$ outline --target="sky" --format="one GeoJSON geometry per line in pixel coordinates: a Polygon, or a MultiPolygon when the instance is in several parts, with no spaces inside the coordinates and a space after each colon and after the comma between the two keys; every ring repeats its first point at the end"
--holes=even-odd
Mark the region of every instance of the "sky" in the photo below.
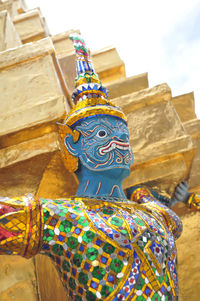
{"type": "Polygon", "coordinates": [[[195,99],[195,110],[198,118],[200,118],[200,0],[108,0],[102,0],[98,1],[92,0],[25,0],[28,8],[40,7],[43,15],[46,19],[51,35],[74,29],[79,29],[89,48],[93,51],[101,49],[108,46],[115,46],[121,58],[125,63],[127,77],[143,73],[148,71],[149,85],[151,87],[163,83],[167,83],[172,90],[172,95],[176,96],[194,91],[195,99]]]}

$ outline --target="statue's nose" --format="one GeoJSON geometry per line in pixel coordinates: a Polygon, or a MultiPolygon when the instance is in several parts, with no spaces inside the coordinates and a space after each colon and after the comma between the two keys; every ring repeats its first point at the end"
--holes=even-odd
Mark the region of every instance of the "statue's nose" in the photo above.
{"type": "Polygon", "coordinates": [[[116,135],[118,139],[124,142],[128,142],[129,140],[129,135],[126,133],[120,132],[116,135]]]}

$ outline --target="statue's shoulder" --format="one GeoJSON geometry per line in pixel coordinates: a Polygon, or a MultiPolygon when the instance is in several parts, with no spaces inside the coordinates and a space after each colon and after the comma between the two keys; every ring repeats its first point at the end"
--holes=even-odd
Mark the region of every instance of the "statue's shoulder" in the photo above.
{"type": "Polygon", "coordinates": [[[52,215],[57,214],[55,215],[65,216],[67,213],[78,212],[76,213],[80,212],[81,214],[82,210],[81,211],[82,204],[81,199],[76,199],[76,197],[66,197],[68,198],[50,199],[44,198],[40,198],[40,201],[42,205],[43,209],[44,212],[48,211],[52,215]]]}

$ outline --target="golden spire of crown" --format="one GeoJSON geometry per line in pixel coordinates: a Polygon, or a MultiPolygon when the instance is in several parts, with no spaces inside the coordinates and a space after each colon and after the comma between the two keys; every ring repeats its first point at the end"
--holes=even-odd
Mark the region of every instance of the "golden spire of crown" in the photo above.
{"type": "Polygon", "coordinates": [[[108,115],[115,116],[121,119],[126,122],[127,121],[126,117],[119,107],[115,106],[112,102],[108,100],[108,90],[102,85],[100,80],[98,76],[95,72],[94,67],[89,54],[88,50],[84,41],[78,34],[72,34],[69,38],[73,41],[76,55],[76,66],[77,76],[75,80],[75,89],[72,95],[72,99],[76,105],[67,116],[65,120],[65,124],[72,127],[78,122],[83,119],[87,118],[91,116],[102,115],[108,115]]]}

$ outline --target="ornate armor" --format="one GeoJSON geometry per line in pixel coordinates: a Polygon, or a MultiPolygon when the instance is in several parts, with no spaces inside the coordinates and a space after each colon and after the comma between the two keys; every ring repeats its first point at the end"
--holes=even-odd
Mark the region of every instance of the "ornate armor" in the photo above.
{"type": "Polygon", "coordinates": [[[41,199],[35,202],[31,196],[13,199],[5,199],[0,202],[0,208],[1,217],[0,222],[1,228],[0,254],[17,254],[29,258],[38,253],[50,256],[55,263],[61,276],[64,285],[71,300],[163,300],[176,300],[178,294],[175,238],[178,238],[182,230],[182,223],[175,213],[154,199],[149,190],[139,188],[132,194],[132,200],[107,198],[95,199],[75,196],[69,199],[59,200],[41,199]]]}

